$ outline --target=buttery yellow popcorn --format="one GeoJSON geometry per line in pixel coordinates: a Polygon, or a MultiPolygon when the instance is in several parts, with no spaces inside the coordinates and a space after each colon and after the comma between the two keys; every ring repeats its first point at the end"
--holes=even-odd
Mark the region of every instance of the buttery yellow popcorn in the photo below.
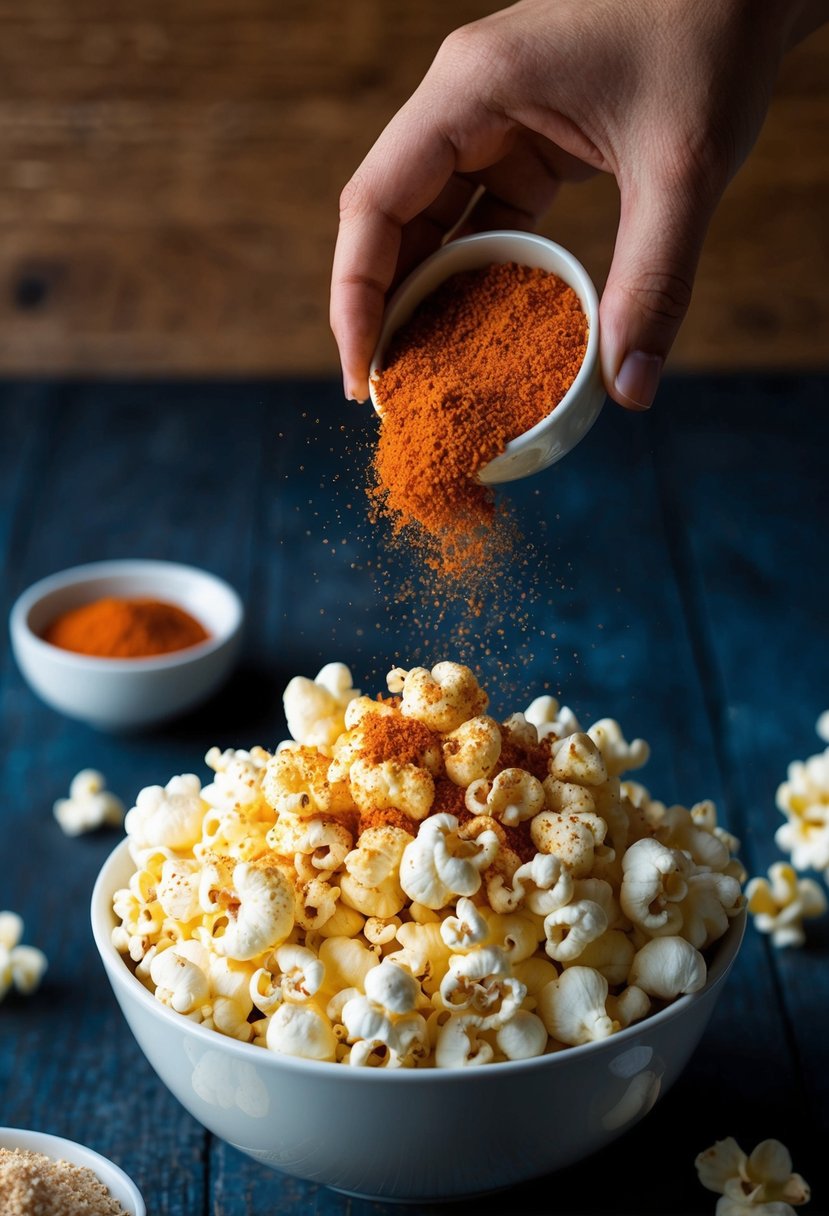
{"type": "Polygon", "coordinates": [[[360,1067],[468,1067],[528,1058],[605,1037],[706,983],[708,950],[744,905],[734,841],[717,823],[713,803],[668,807],[622,776],[649,758],[645,741],[627,742],[618,723],[605,717],[585,732],[570,711],[546,697],[500,721],[485,713],[490,700],[468,667],[444,661],[431,668],[393,669],[386,693],[375,700],[360,694],[344,664],[328,664],[313,681],[298,676],[285,689],[286,715],[293,736],[271,753],[262,748],[207,752],[208,783],[189,773],[141,791],[124,821],[136,872],[114,898],[116,946],[159,1002],[211,1029],[274,1052],[360,1067]]]}

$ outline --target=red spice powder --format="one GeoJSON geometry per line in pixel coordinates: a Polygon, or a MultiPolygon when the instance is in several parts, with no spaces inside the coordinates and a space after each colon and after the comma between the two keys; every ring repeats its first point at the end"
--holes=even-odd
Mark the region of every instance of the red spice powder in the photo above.
{"type": "Polygon", "coordinates": [[[401,764],[420,764],[427,749],[439,741],[438,737],[421,722],[396,715],[384,715],[371,713],[366,715],[360,724],[361,745],[359,751],[360,756],[372,764],[379,764],[386,760],[392,760],[401,764]]]}
{"type": "Polygon", "coordinates": [[[382,420],[369,496],[377,512],[390,518],[395,532],[415,528],[415,542],[438,571],[453,577],[488,559],[515,539],[499,532],[494,494],[476,479],[481,468],[504,449],[509,440],[529,430],[559,404],[577,374],[586,350],[588,324],[576,293],[554,274],[509,262],[460,273],[451,277],[422,302],[411,318],[394,336],[374,385],[382,420]]]}

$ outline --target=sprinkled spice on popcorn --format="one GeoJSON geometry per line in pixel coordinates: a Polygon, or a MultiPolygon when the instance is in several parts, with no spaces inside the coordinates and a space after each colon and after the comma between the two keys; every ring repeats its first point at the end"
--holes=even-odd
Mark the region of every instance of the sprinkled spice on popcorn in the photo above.
{"type": "Polygon", "coordinates": [[[261,748],[207,752],[214,779],[204,787],[193,773],[141,791],[125,822],[136,873],[114,897],[114,943],[157,999],[209,1028],[272,1051],[356,1066],[455,1067],[526,1058],[608,1036],[707,982],[706,952],[743,907],[743,871],[711,803],[665,806],[623,775],[648,761],[648,744],[626,738],[614,719],[602,719],[584,731],[571,711],[546,695],[501,722],[486,713],[490,699],[467,666],[443,661],[432,668],[392,669],[387,693],[372,699],[353,688],[348,667],[328,664],[314,681],[298,676],[285,688],[285,714],[294,736],[272,754],[261,748]]]}
{"type": "Polygon", "coordinates": [[[127,1216],[122,1206],[90,1169],[72,1164],[64,1160],[53,1160],[43,1154],[22,1150],[11,1150],[0,1147],[0,1216],[66,1216],[70,1213],[88,1216],[127,1216]]]}
{"type": "Polygon", "coordinates": [[[508,525],[490,490],[477,480],[478,472],[514,438],[528,431],[560,403],[579,371],[586,350],[588,322],[575,291],[555,274],[509,262],[456,273],[429,295],[391,339],[382,370],[374,377],[374,389],[382,420],[374,463],[375,483],[369,493],[377,509],[424,551],[431,562],[445,574],[459,574],[479,565],[510,540],[508,525]]]}

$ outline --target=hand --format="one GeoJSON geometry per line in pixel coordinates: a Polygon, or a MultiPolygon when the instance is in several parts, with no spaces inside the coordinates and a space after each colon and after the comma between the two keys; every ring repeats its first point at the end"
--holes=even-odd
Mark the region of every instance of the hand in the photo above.
{"type": "Polygon", "coordinates": [[[612,263],[601,300],[601,361],[607,393],[624,407],[647,408],[653,402],[664,362],[688,307],[699,255],[714,210],[726,186],[752,146],[764,119],[781,57],[792,42],[819,23],[818,5],[782,0],[525,0],[454,32],[445,41],[418,89],[390,122],[343,191],[331,291],[331,323],[341,356],[346,396],[363,400],[368,396],[368,373],[388,290],[448,236],[498,227],[532,229],[551,205],[560,184],[602,171],[614,174],[620,190],[620,217],[612,263]]]}

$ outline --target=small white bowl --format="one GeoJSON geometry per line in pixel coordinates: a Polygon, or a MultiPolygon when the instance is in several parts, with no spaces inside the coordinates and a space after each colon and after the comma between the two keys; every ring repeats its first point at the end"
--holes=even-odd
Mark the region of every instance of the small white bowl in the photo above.
{"type": "Polygon", "coordinates": [[[0,1127],[0,1148],[25,1151],[41,1154],[55,1161],[63,1160],[92,1171],[129,1216],[146,1216],[146,1208],[142,1197],[134,1183],[124,1171],[110,1160],[88,1148],[68,1139],[35,1131],[4,1127],[0,1127]]]}
{"type": "Polygon", "coordinates": [[[554,273],[575,290],[588,320],[588,340],[584,360],[568,392],[550,414],[528,431],[510,441],[503,452],[480,470],[478,480],[491,485],[523,478],[545,469],[563,457],[584,437],[600,414],[605,398],[599,358],[599,305],[597,292],[586,270],[568,250],[548,239],[532,233],[502,230],[472,235],[448,242],[424,261],[396,290],[387,307],[381,333],[370,368],[369,385],[372,402],[377,409],[373,378],[383,365],[383,358],[392,335],[408,320],[422,300],[453,274],[490,265],[512,262],[554,273]]]}
{"type": "Polygon", "coordinates": [[[747,917],[743,910],[714,949],[705,987],[609,1038],[528,1060],[465,1068],[373,1069],[289,1057],[233,1039],[176,1013],[156,999],[133,974],[112,943],[114,891],[126,886],[135,868],[125,839],[112,851],[96,879],[91,902],[92,934],[115,996],[141,1050],[161,1080],[190,1114],[212,1133],[263,1164],[301,1178],[364,1197],[426,1203],[458,1199],[514,1185],[576,1163],[611,1142],[644,1117],[681,1074],[701,1038],[740,946],[747,917]]]}
{"type": "Polygon", "coordinates": [[[219,577],[195,567],[165,561],[127,560],[91,563],[48,576],[21,593],[10,613],[11,646],[21,671],[35,693],[52,708],[104,730],[133,730],[170,719],[204,701],[227,678],[238,654],[244,613],[240,598],[233,588],[219,577]],[[177,604],[199,620],[210,635],[205,642],[164,655],[130,659],[98,658],[72,652],[43,641],[42,632],[61,613],[106,596],[153,598],[177,604]]]}

